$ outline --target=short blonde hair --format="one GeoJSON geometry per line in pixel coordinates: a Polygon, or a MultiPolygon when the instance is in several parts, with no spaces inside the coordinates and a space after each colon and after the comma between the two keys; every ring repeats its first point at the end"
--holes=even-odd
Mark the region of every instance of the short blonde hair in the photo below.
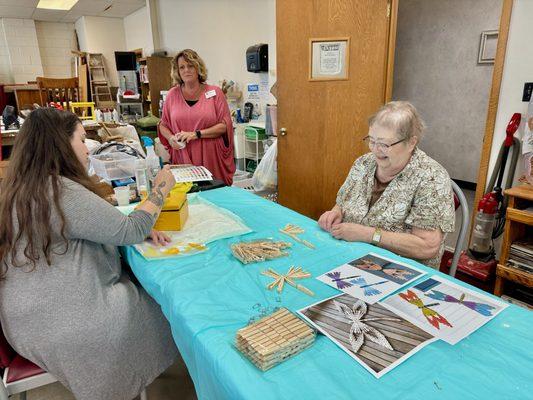
{"type": "Polygon", "coordinates": [[[400,139],[408,140],[412,137],[416,137],[418,144],[421,140],[426,126],[415,107],[410,102],[404,101],[393,101],[384,105],[373,115],[368,119],[369,127],[376,125],[393,130],[398,135],[400,139]]]}
{"type": "Polygon", "coordinates": [[[191,49],[185,49],[177,53],[177,55],[173,58],[172,63],[171,76],[174,85],[181,85],[183,81],[180,76],[179,71],[178,60],[181,56],[188,63],[194,66],[198,73],[199,82],[202,83],[206,82],[207,78],[207,69],[204,62],[197,52],[191,49]]]}

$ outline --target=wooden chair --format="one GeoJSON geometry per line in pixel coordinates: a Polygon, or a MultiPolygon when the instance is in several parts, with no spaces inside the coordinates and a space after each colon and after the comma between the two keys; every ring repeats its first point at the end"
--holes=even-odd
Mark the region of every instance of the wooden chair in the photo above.
{"type": "MultiPolygon", "coordinates": [[[[6,173],[6,171],[8,167],[8,162],[7,160],[1,161],[1,157],[0,159],[0,181],[3,179],[6,173]]],[[[1,148],[0,146],[0,150],[1,152],[1,148]]]]}
{"type": "Polygon", "coordinates": [[[61,104],[65,110],[70,110],[70,103],[80,101],[80,95],[79,82],[78,78],[69,78],[59,79],[40,77],[36,77],[42,106],[46,106],[49,102],[55,102],[61,104]]]}

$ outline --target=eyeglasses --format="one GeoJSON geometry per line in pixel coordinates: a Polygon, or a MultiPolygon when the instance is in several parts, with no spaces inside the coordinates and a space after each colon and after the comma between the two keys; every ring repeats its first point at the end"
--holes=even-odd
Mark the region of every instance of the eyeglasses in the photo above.
{"type": "Polygon", "coordinates": [[[370,136],[367,136],[361,140],[368,143],[368,147],[372,150],[374,148],[384,153],[389,151],[391,147],[400,143],[406,140],[405,138],[395,142],[391,144],[381,143],[383,142],[377,142],[373,140],[372,140],[370,136]]]}

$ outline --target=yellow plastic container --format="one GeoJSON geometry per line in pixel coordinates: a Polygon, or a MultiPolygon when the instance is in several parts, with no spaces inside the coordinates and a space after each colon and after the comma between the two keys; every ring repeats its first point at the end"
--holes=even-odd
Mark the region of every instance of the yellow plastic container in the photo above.
{"type": "Polygon", "coordinates": [[[182,193],[175,191],[171,191],[164,204],[158,219],[155,224],[154,229],[161,231],[178,231],[182,230],[188,217],[188,205],[186,193],[182,193]]]}

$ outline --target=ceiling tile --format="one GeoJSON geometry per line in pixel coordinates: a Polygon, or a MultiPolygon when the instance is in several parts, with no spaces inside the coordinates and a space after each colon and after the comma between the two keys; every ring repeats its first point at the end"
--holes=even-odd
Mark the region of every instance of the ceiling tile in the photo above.
{"type": "Polygon", "coordinates": [[[61,18],[65,16],[68,12],[67,10],[58,10],[42,9],[36,8],[32,16],[32,19],[42,21],[46,21],[57,22],[61,20],[61,18]]]}
{"type": "Polygon", "coordinates": [[[121,17],[121,18],[129,15],[140,8],[142,8],[137,5],[133,4],[113,4],[113,5],[110,9],[99,14],[100,16],[117,17],[121,17]]]}
{"type": "Polygon", "coordinates": [[[61,22],[74,22],[78,20],[78,19],[82,17],[82,14],[80,13],[69,11],[63,18],[62,16],[61,22]]]}
{"type": "Polygon", "coordinates": [[[29,7],[7,6],[0,5],[0,15],[5,18],[27,18],[25,19],[31,18],[34,8],[29,7]]]}
{"type": "MultiPolygon", "coordinates": [[[[0,6],[7,6],[24,7],[33,8],[37,5],[39,0],[0,0],[0,6]]],[[[5,16],[2,14],[0,14],[0,16],[5,16]]]]}
{"type": "Polygon", "coordinates": [[[111,1],[105,0],[98,0],[88,1],[80,0],[75,4],[70,11],[79,11],[83,12],[94,11],[100,12],[104,10],[105,8],[111,4],[111,1]]]}

